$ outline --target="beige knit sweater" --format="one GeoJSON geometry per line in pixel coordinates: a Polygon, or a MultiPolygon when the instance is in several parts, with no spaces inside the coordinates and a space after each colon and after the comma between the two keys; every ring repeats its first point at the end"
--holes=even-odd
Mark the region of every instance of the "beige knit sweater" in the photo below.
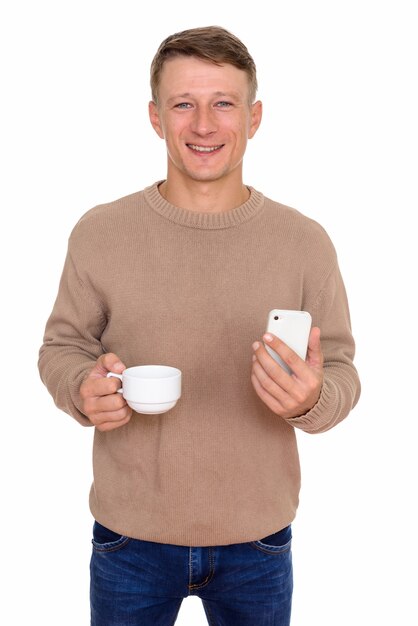
{"type": "Polygon", "coordinates": [[[358,400],[360,385],[352,360],[354,353],[346,295],[333,246],[322,227],[293,209],[271,201],[252,188],[248,202],[225,213],[204,214],[175,207],[162,198],[156,184],[112,203],[94,208],[82,217],[72,232],[58,296],[47,326],[39,361],[40,373],[57,406],[86,426],[90,423],[80,410],[79,385],[99,355],[114,351],[127,366],[156,363],[174,365],[183,371],[183,395],[173,410],[160,416],[135,415],[127,425],[107,433],[95,431],[93,458],[94,481],[90,496],[91,513],[102,524],[123,535],[158,542],[192,546],[218,545],[254,540],[277,531],[294,520],[298,504],[300,474],[295,427],[314,434],[325,431],[344,419],[358,400]],[[309,413],[286,421],[272,413],[257,396],[251,385],[252,343],[263,335],[268,313],[272,308],[308,310],[321,331],[325,362],[325,378],[320,400],[309,413]]]}

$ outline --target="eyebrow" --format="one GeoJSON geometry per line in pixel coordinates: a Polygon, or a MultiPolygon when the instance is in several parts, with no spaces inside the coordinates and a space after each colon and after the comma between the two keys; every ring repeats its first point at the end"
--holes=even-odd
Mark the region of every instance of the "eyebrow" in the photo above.
{"type": "MultiPolygon", "coordinates": [[[[237,100],[241,101],[241,94],[235,91],[229,92],[217,91],[212,94],[212,96],[217,97],[222,97],[233,98],[237,100]]],[[[173,101],[178,99],[189,98],[193,98],[193,94],[190,92],[185,92],[183,93],[174,95],[167,100],[167,103],[171,103],[173,101]]]]}

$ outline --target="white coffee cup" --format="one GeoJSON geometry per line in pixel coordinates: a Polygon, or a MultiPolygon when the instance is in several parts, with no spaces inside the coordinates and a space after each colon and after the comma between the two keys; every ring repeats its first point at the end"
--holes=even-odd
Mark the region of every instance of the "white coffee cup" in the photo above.
{"type": "Polygon", "coordinates": [[[129,406],[137,412],[147,414],[160,414],[169,410],[174,407],[181,395],[181,371],[174,367],[162,365],[143,365],[126,368],[122,374],[110,372],[106,376],[119,378],[122,382],[122,388],[117,391],[122,394],[129,406]]]}

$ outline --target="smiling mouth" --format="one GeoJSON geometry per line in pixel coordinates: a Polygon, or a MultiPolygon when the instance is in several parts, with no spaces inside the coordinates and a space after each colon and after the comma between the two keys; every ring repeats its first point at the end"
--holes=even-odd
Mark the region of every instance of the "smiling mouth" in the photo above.
{"type": "Polygon", "coordinates": [[[207,154],[210,153],[217,151],[222,148],[224,144],[222,144],[215,146],[201,146],[193,144],[186,144],[188,148],[189,148],[194,151],[207,154]]]}

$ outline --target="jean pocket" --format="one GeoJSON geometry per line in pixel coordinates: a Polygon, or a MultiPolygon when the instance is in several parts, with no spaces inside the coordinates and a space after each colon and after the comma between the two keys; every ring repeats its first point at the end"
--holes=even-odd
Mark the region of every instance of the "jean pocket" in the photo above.
{"type": "Polygon", "coordinates": [[[275,533],[262,539],[251,542],[251,545],[258,550],[271,554],[281,554],[290,551],[291,547],[292,537],[291,527],[290,525],[275,533]]]}
{"type": "Polygon", "coordinates": [[[126,536],[118,534],[95,521],[93,527],[93,532],[92,545],[95,550],[101,552],[109,552],[117,550],[126,545],[130,540],[130,538],[126,536]]]}

